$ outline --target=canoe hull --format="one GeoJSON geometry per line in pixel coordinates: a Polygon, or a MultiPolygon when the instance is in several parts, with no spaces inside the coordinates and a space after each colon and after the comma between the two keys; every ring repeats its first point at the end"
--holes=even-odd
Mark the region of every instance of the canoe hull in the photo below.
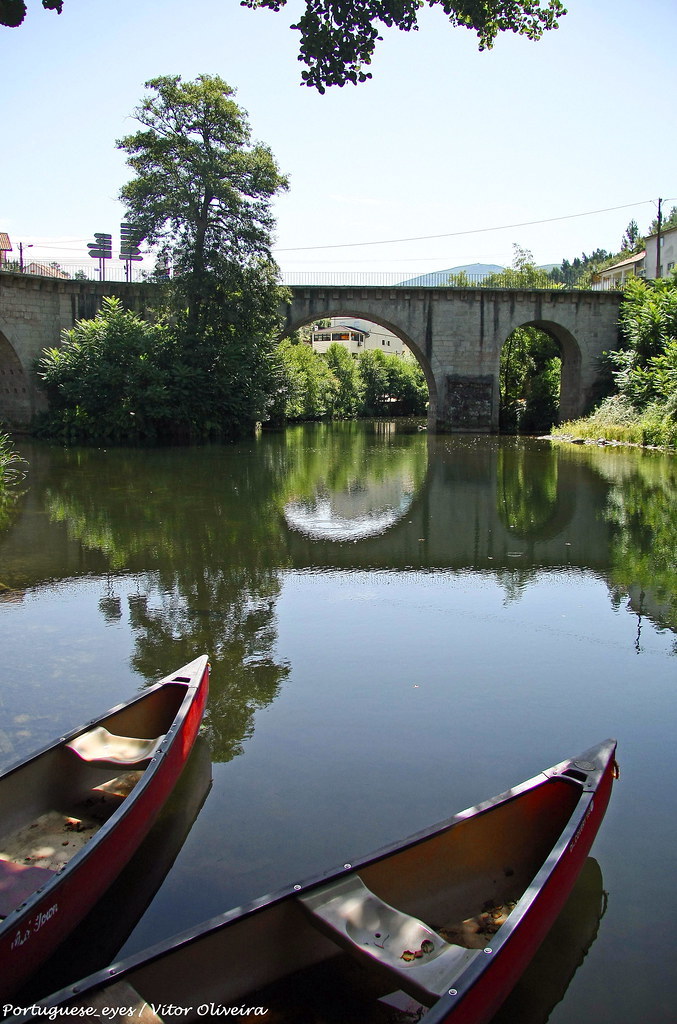
{"type": "MultiPolygon", "coordinates": [[[[162,747],[145,770],[141,779],[132,792],[91,840],[69,862],[0,924],[0,962],[3,966],[0,982],[0,999],[5,1000],[46,960],[85,916],[123,869],[149,831],[180,775],[197,736],[208,694],[209,671],[207,658],[203,657],[149,689],[139,697],[115,710],[118,714],[151,699],[161,687],[175,685],[176,678],[191,680],[184,688],[185,693],[162,747]]],[[[81,730],[76,731],[33,757],[33,761],[57,751],[81,730]]],[[[25,762],[0,775],[0,788],[5,777],[19,776],[25,762]]],[[[112,715],[110,711],[102,720],[106,720],[112,715]]]]}

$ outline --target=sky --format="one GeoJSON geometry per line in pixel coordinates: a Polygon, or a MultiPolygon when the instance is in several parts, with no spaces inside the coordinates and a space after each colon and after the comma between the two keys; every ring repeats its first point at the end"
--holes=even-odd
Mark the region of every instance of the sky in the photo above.
{"type": "Polygon", "coordinates": [[[323,96],[301,83],[297,33],[289,28],[302,9],[302,0],[291,0],[281,12],[245,9],[233,0],[65,0],[62,15],[43,10],[39,0],[27,0],[28,15],[19,29],[0,28],[2,167],[0,171],[0,231],[8,231],[15,251],[21,241],[28,259],[87,263],[87,243],[96,231],[112,233],[115,249],[125,209],[116,196],[132,175],[115,141],[137,129],[132,113],[143,97],[145,81],[155,76],[217,74],[237,90],[237,102],[247,111],[253,137],[270,146],[290,189],[276,198],[274,255],[285,273],[395,272],[411,276],[473,263],[510,265],[516,244],[530,251],[538,265],[561,263],[599,248],[617,252],[630,219],[647,232],[662,197],[666,213],[677,201],[677,133],[675,123],[677,4],[672,0],[571,0],[560,28],[534,43],[509,33],[499,37],[492,51],[479,52],[475,33],[451,27],[440,9],[423,11],[418,33],[384,29],[368,83],[329,88],[323,96]]]}

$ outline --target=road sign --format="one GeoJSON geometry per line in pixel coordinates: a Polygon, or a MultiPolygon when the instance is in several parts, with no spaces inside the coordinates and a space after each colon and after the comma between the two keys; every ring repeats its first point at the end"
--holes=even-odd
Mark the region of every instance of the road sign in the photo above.
{"type": "Polygon", "coordinates": [[[142,260],[143,256],[140,253],[139,245],[144,236],[141,230],[137,227],[128,223],[122,223],[120,226],[120,233],[121,241],[119,259],[128,261],[132,260],[137,261],[142,260]]]}
{"type": "Polygon", "coordinates": [[[108,259],[112,258],[112,235],[104,233],[94,233],[95,242],[86,244],[89,250],[89,257],[99,259],[108,259]]]}

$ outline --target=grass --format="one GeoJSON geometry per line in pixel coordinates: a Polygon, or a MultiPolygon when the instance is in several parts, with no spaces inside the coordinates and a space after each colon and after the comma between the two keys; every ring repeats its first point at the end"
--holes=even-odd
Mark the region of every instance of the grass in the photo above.
{"type": "Polygon", "coordinates": [[[653,404],[641,412],[634,408],[624,397],[618,395],[607,398],[587,417],[563,423],[557,427],[553,427],[551,433],[554,438],[560,437],[612,441],[627,444],[673,448],[677,447],[677,420],[666,404],[653,404]]]}

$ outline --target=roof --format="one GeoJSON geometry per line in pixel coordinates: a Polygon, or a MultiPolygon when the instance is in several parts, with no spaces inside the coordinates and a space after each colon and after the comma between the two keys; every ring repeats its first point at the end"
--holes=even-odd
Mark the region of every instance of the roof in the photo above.
{"type": "Polygon", "coordinates": [[[25,273],[58,278],[63,279],[67,279],[69,275],[63,271],[58,267],[54,267],[35,262],[32,262],[25,267],[25,273]]]}
{"type": "Polygon", "coordinates": [[[0,232],[0,251],[12,251],[12,245],[8,234],[4,232],[0,232]]]}
{"type": "Polygon", "coordinates": [[[641,261],[645,258],[646,254],[645,250],[642,251],[620,262],[599,271],[599,275],[621,268],[635,264],[641,261]]]}

